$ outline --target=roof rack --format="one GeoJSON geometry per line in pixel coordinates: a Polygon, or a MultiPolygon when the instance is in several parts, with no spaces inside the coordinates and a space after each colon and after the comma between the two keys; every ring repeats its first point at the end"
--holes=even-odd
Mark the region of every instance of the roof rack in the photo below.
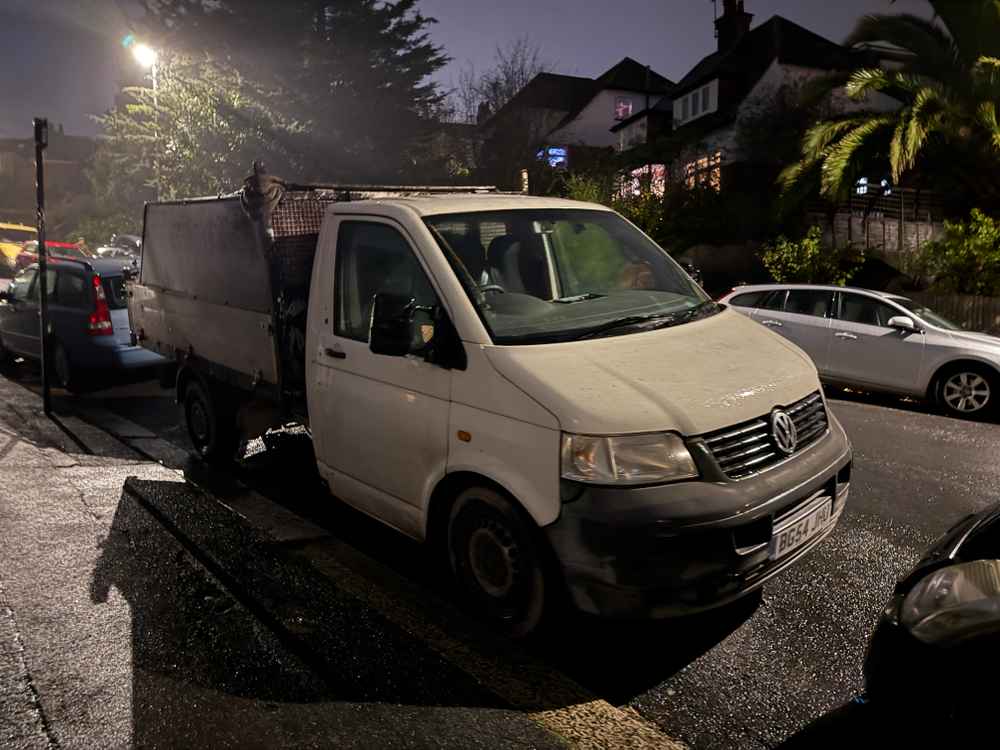
{"type": "Polygon", "coordinates": [[[351,193],[370,193],[377,192],[446,194],[461,193],[495,193],[500,192],[496,186],[428,186],[406,185],[385,185],[305,183],[285,183],[284,187],[289,190],[297,191],[318,190],[351,193]]]}

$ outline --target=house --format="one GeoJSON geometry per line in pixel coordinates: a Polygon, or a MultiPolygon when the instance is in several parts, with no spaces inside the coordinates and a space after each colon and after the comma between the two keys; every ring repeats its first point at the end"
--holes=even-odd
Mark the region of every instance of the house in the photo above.
{"type": "Polygon", "coordinates": [[[628,119],[641,110],[647,109],[664,98],[673,86],[671,81],[635,60],[627,57],[596,78],[540,73],[498,111],[484,118],[480,125],[482,151],[480,159],[486,167],[523,167],[525,160],[536,156],[556,167],[567,166],[574,154],[587,149],[612,149],[618,138],[610,129],[614,123],[628,119]]]}
{"type": "MultiPolygon", "coordinates": [[[[33,224],[36,216],[35,167],[34,139],[0,139],[0,221],[7,220],[33,224]]],[[[49,131],[49,144],[45,151],[46,198],[49,205],[88,193],[89,188],[84,171],[85,165],[96,149],[97,143],[94,138],[66,135],[61,125],[56,125],[49,131]]]]}
{"type": "MultiPolygon", "coordinates": [[[[846,48],[778,15],[751,29],[753,15],[746,11],[743,0],[723,0],[723,14],[715,22],[718,49],[701,60],[675,85],[669,97],[611,128],[618,137],[618,150],[626,151],[672,130],[675,143],[684,144],[668,168],[670,181],[720,189],[724,186],[760,187],[761,169],[774,166],[757,163],[760,154],[748,153],[739,135],[741,123],[772,105],[779,92],[796,89],[815,77],[855,67],[860,54],[871,59],[871,51],[846,48]]],[[[859,104],[839,95],[833,105],[842,108],[869,106],[891,110],[899,104],[885,96],[859,104]]]]}

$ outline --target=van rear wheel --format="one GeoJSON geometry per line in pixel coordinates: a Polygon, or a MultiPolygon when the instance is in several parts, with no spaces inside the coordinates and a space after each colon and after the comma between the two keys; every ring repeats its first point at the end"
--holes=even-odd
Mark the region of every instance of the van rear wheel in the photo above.
{"type": "Polygon", "coordinates": [[[537,530],[529,517],[501,493],[488,487],[474,486],[463,491],[452,506],[447,529],[448,556],[453,575],[463,596],[475,611],[510,636],[523,637],[536,630],[541,622],[549,586],[541,546],[537,538],[537,530]]]}
{"type": "Polygon", "coordinates": [[[202,458],[210,463],[223,464],[233,461],[236,457],[237,438],[234,414],[227,409],[219,398],[213,399],[207,388],[197,381],[191,381],[184,390],[184,411],[189,437],[195,449],[202,458]]]}

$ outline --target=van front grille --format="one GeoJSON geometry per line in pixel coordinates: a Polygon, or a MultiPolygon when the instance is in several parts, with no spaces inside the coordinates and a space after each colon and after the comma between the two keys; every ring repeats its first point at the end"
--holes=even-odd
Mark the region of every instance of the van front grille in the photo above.
{"type": "Polygon", "coordinates": [[[756,474],[801,451],[814,443],[827,432],[829,425],[823,400],[820,392],[815,392],[788,407],[781,407],[792,419],[796,427],[797,443],[790,454],[779,449],[772,431],[770,414],[747,422],[701,436],[723,473],[731,479],[740,479],[756,474]]]}

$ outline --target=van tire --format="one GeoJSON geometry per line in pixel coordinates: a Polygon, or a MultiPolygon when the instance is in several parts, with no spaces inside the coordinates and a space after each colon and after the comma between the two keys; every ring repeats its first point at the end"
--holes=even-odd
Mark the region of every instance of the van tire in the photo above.
{"type": "Polygon", "coordinates": [[[508,636],[525,637],[538,629],[546,609],[546,598],[552,586],[537,528],[527,514],[502,493],[486,486],[473,486],[462,490],[451,507],[447,527],[447,551],[452,574],[462,596],[474,611],[508,636]]]}
{"type": "Polygon", "coordinates": [[[190,381],[185,388],[183,401],[185,417],[189,438],[199,456],[207,462],[218,465],[224,465],[236,460],[237,434],[234,412],[227,408],[224,399],[217,396],[213,398],[209,390],[198,379],[190,381]]]}

